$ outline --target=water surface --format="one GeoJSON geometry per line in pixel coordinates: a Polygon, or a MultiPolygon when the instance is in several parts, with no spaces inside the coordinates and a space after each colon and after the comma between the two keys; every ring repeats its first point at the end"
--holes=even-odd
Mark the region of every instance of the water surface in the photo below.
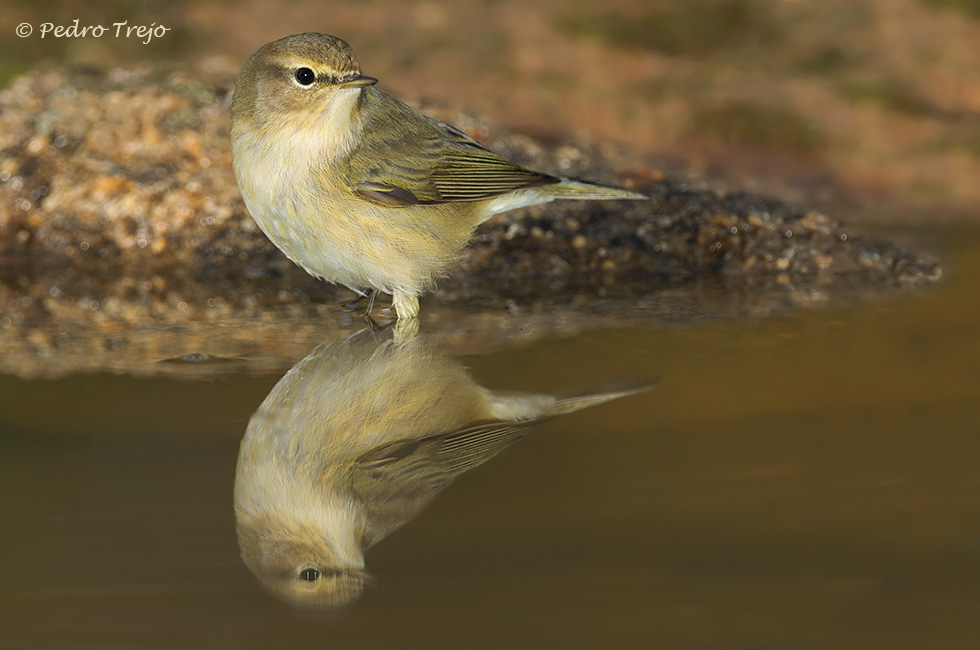
{"type": "MultiPolygon", "coordinates": [[[[239,444],[255,411],[293,364],[317,347],[342,341],[349,333],[324,331],[320,340],[305,340],[295,358],[157,376],[96,372],[47,380],[0,376],[0,509],[5,527],[0,540],[0,646],[12,648],[522,647],[823,648],[976,647],[980,640],[980,306],[980,236],[975,232],[946,232],[928,240],[944,257],[947,278],[937,288],[750,318],[652,319],[645,325],[594,330],[569,337],[519,341],[476,356],[440,351],[482,388],[564,395],[659,380],[655,389],[542,422],[483,464],[463,472],[419,513],[367,551],[364,564],[374,579],[350,605],[324,613],[296,608],[268,592],[240,558],[233,498],[239,444]]],[[[295,323],[282,323],[285,338],[295,323]]]]}

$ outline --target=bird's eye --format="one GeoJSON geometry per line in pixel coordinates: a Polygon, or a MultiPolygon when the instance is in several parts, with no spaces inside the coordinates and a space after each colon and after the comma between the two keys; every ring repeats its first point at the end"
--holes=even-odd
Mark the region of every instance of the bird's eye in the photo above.
{"type": "Polygon", "coordinates": [[[310,86],[316,79],[316,75],[309,67],[302,67],[297,69],[295,74],[295,78],[298,83],[304,86],[310,86]]]}
{"type": "Polygon", "coordinates": [[[312,582],[316,581],[319,577],[319,571],[314,568],[307,568],[300,571],[300,578],[307,582],[312,582]]]}

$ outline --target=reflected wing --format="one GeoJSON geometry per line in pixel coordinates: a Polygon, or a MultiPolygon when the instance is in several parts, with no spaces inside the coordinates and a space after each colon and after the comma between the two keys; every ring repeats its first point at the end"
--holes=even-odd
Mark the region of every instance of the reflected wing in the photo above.
{"type": "Polygon", "coordinates": [[[421,439],[404,441],[387,445],[360,458],[355,466],[356,481],[382,482],[401,485],[406,488],[440,489],[458,475],[488,460],[521,437],[525,429],[542,421],[536,419],[519,422],[495,422],[477,425],[462,430],[421,439]]]}
{"type": "Polygon", "coordinates": [[[365,530],[368,546],[413,518],[426,504],[458,475],[488,460],[521,437],[525,428],[542,420],[530,420],[525,422],[499,422],[483,424],[458,431],[419,440],[404,441],[385,446],[364,456],[356,462],[351,477],[351,489],[366,511],[368,524],[365,530]]]}

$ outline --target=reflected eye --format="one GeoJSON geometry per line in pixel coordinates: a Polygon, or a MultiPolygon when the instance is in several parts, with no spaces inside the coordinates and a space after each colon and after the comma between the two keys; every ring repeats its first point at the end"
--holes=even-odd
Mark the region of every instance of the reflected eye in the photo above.
{"type": "Polygon", "coordinates": [[[298,83],[304,86],[310,85],[317,79],[315,74],[309,67],[300,67],[295,74],[295,78],[298,83]]]}
{"type": "Polygon", "coordinates": [[[307,568],[300,571],[300,578],[305,581],[309,582],[313,582],[317,580],[319,576],[319,571],[314,568],[307,568]]]}

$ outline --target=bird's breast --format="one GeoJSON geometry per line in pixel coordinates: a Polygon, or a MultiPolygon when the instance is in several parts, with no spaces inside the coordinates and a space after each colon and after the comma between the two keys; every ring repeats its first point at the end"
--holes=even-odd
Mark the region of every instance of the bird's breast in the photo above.
{"type": "Polygon", "coordinates": [[[313,275],[356,289],[373,288],[389,293],[396,291],[418,295],[452,264],[470,236],[475,220],[469,214],[476,206],[469,204],[422,205],[396,208],[377,205],[354,195],[349,189],[344,159],[337,159],[338,141],[320,126],[307,125],[303,128],[233,130],[232,151],[234,173],[246,206],[259,227],[286,256],[313,275]]]}

